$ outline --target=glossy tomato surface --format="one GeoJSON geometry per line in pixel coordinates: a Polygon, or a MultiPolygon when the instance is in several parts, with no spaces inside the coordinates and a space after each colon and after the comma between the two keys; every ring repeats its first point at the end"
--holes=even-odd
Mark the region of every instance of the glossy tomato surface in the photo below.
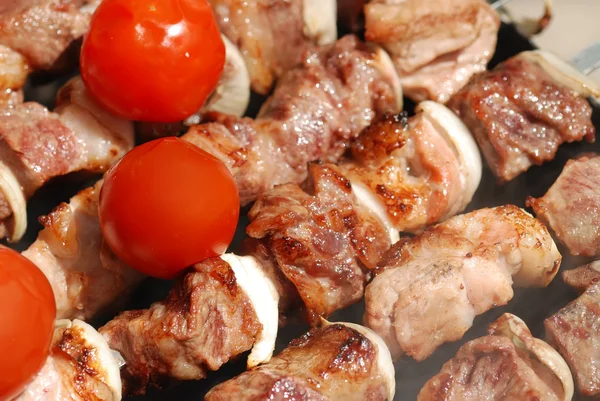
{"type": "Polygon", "coordinates": [[[20,393],[44,364],[48,355],[53,333],[54,322],[56,315],[56,305],[51,286],[43,273],[30,261],[15,251],[0,246],[0,401],[8,400],[20,393]]]}
{"type": "Polygon", "coordinates": [[[225,48],[210,6],[206,0],[104,0],[98,7],[92,18],[89,32],[84,39],[80,62],[82,78],[89,90],[100,103],[109,110],[128,119],[147,121],[172,122],[184,119],[198,111],[217,84],[223,69],[225,60],[225,48]]]}
{"type": "Polygon", "coordinates": [[[226,166],[212,155],[181,139],[175,138],[164,138],[136,147],[108,171],[100,195],[99,211],[102,230],[107,243],[119,258],[143,273],[160,278],[172,278],[184,269],[207,258],[216,256],[225,252],[234,235],[239,215],[239,198],[235,181],[226,166]]]}

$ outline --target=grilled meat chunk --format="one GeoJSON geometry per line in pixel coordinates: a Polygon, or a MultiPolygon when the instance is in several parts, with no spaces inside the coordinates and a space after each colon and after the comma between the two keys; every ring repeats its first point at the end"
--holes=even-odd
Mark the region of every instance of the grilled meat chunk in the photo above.
{"type": "Polygon", "coordinates": [[[251,349],[260,334],[262,327],[250,298],[237,283],[235,273],[224,260],[217,258],[207,260],[195,266],[179,280],[164,301],[153,304],[149,309],[123,312],[99,330],[107,340],[110,347],[120,353],[127,362],[121,373],[126,392],[132,394],[143,394],[149,384],[161,386],[171,379],[182,380],[195,380],[204,378],[208,370],[216,370],[233,357],[251,349]]]}
{"type": "Polygon", "coordinates": [[[68,204],[63,202],[47,216],[40,217],[40,221],[44,226],[37,239],[23,254],[40,268],[51,284],[57,304],[57,319],[90,319],[99,313],[111,308],[115,300],[120,297],[124,300],[126,295],[144,276],[132,269],[116,257],[104,241],[98,219],[98,199],[102,182],[98,182],[94,187],[87,188],[73,197],[68,204]]]}
{"type": "Polygon", "coordinates": [[[91,15],[99,0],[32,0],[15,2],[0,7],[0,45],[5,46],[19,53],[25,58],[32,69],[51,69],[72,43],[83,36],[87,31],[91,15]]]}
{"type": "Polygon", "coordinates": [[[448,0],[444,1],[430,0],[372,0],[365,6],[366,38],[384,47],[391,55],[401,80],[404,94],[415,101],[432,100],[444,103],[455,93],[466,84],[474,74],[484,71],[495,50],[500,20],[495,11],[484,0],[448,0]]]}
{"type": "Polygon", "coordinates": [[[600,390],[600,283],[594,283],[578,298],[549,318],[545,320],[546,333],[550,343],[554,345],[567,362],[575,378],[580,392],[587,396],[599,396],[600,390]]]}
{"type": "Polygon", "coordinates": [[[268,363],[248,371],[213,388],[205,397],[205,401],[219,401],[232,400],[241,401],[278,400],[289,399],[309,401],[359,401],[368,400],[377,401],[392,400],[394,395],[394,371],[391,358],[384,344],[376,339],[377,336],[356,325],[332,324],[321,328],[314,329],[303,336],[291,342],[288,347],[268,363]]]}
{"type": "Polygon", "coordinates": [[[553,159],[559,146],[563,143],[583,140],[594,141],[595,129],[591,121],[592,110],[585,98],[556,80],[539,64],[525,54],[521,54],[507,60],[492,70],[476,76],[448,102],[448,106],[457,113],[474,135],[491,170],[500,181],[509,181],[533,166],[553,159]]]}
{"type": "Polygon", "coordinates": [[[309,168],[310,179],[306,191],[292,184],[278,186],[262,195],[249,212],[251,223],[247,228],[248,235],[264,243],[279,270],[294,284],[312,319],[328,315],[361,299],[369,276],[369,270],[374,268],[391,244],[387,229],[372,211],[358,203],[350,183],[333,164],[312,164],[309,168]]]}
{"type": "Polygon", "coordinates": [[[133,126],[130,122],[112,115],[100,108],[89,96],[80,77],[67,83],[58,93],[58,105],[53,113],[36,103],[24,103],[11,108],[0,109],[0,159],[2,163],[6,182],[0,183],[0,237],[10,236],[17,240],[24,231],[26,223],[24,205],[26,199],[51,178],[81,170],[96,172],[106,171],[108,167],[133,147],[133,126]],[[18,210],[14,210],[16,203],[21,203],[18,210]],[[14,186],[19,189],[15,195],[14,186]],[[14,201],[15,197],[19,198],[20,202],[14,201]],[[18,229],[13,226],[19,225],[18,229]]]}
{"type": "Polygon", "coordinates": [[[337,37],[335,17],[335,3],[330,0],[319,0],[319,7],[310,8],[311,0],[210,0],[214,12],[222,32],[238,47],[244,58],[251,78],[252,89],[261,94],[268,94],[275,80],[302,61],[303,53],[312,46],[332,43],[337,37]]]}
{"type": "Polygon", "coordinates": [[[446,222],[430,228],[417,237],[403,239],[394,246],[380,264],[381,271],[367,287],[365,294],[366,308],[365,323],[383,337],[394,356],[406,354],[418,361],[425,359],[440,345],[447,342],[459,340],[471,326],[475,317],[494,307],[506,304],[513,296],[512,284],[523,286],[546,286],[555,276],[560,265],[561,257],[549,233],[543,224],[515,206],[508,206],[481,209],[467,214],[454,217],[446,222]]]}
{"type": "Polygon", "coordinates": [[[600,156],[585,156],[578,159],[568,161],[560,176],[544,196],[537,199],[529,198],[526,203],[533,208],[537,216],[548,224],[573,255],[596,256],[600,255],[600,193],[600,156]]]}
{"type": "Polygon", "coordinates": [[[394,82],[395,73],[383,55],[383,51],[375,51],[363,44],[356,37],[348,36],[338,40],[335,44],[306,52],[301,65],[287,72],[278,83],[274,93],[263,106],[256,120],[220,115],[213,116],[214,122],[191,127],[183,138],[218,157],[229,167],[237,182],[242,204],[254,201],[258,195],[278,184],[302,182],[307,176],[306,164],[314,160],[335,161],[343,154],[351,139],[357,136],[377,115],[399,112],[399,99],[394,82]]]}
{"type": "Polygon", "coordinates": [[[504,314],[490,326],[488,335],[469,342],[461,347],[454,358],[444,364],[440,372],[427,382],[419,394],[418,401],[478,401],[482,400],[495,401],[570,401],[573,395],[573,379],[567,365],[557,352],[544,342],[533,337],[531,333],[523,321],[514,315],[504,314]]]}
{"type": "Polygon", "coordinates": [[[567,270],[562,273],[563,281],[568,285],[576,290],[581,294],[588,288],[600,280],[600,261],[595,261],[571,270],[567,270]]]}
{"type": "Polygon", "coordinates": [[[49,356],[45,364],[37,375],[21,395],[17,397],[14,401],[121,401],[121,382],[119,374],[119,363],[105,341],[93,327],[81,321],[63,321],[57,321],[49,356]]]}

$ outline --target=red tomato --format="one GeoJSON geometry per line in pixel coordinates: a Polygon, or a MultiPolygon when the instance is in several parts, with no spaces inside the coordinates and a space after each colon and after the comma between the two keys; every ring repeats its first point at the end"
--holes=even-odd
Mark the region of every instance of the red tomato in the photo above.
{"type": "Polygon", "coordinates": [[[134,268],[146,274],[160,278],[172,278],[185,268],[207,258],[217,256],[225,252],[234,235],[239,215],[240,202],[235,181],[226,166],[212,155],[181,139],[171,137],[152,141],[133,149],[108,171],[100,194],[99,207],[100,222],[105,239],[117,256],[134,268]]]}
{"type": "Polygon", "coordinates": [[[225,48],[210,6],[206,0],[104,0],[98,7],[92,18],[89,31],[84,40],[80,58],[81,75],[87,87],[97,100],[109,110],[128,119],[161,122],[172,122],[184,119],[198,111],[217,84],[223,69],[225,60],[225,48]]]}
{"type": "Polygon", "coordinates": [[[33,377],[42,367],[48,355],[53,333],[54,322],[56,315],[56,305],[51,286],[43,273],[29,260],[13,250],[1,246],[0,251],[0,401],[9,400],[20,393],[33,377]]]}

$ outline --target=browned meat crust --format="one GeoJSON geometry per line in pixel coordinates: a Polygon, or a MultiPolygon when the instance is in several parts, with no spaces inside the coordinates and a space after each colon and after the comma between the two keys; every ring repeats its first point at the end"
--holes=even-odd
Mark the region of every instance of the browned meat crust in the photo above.
{"type": "Polygon", "coordinates": [[[307,176],[306,163],[319,159],[334,162],[344,153],[351,139],[357,136],[377,115],[399,112],[394,92],[384,73],[377,69],[375,52],[351,35],[338,40],[335,44],[304,53],[302,64],[286,73],[278,83],[274,93],[263,106],[256,120],[219,115],[212,116],[215,122],[192,127],[183,138],[218,157],[229,167],[237,182],[242,204],[246,204],[256,199],[258,195],[278,184],[302,182],[307,176]]]}
{"type": "Polygon", "coordinates": [[[121,370],[126,392],[132,394],[143,394],[149,384],[161,387],[171,380],[194,380],[204,378],[208,370],[216,370],[232,358],[250,349],[262,327],[248,298],[236,282],[235,275],[227,263],[216,257],[195,266],[179,280],[164,301],[153,304],[149,309],[124,312],[100,329],[111,348],[121,353],[128,364],[121,370]]]}
{"type": "Polygon", "coordinates": [[[561,354],[569,365],[581,393],[587,396],[596,396],[600,394],[600,283],[595,283],[585,291],[582,295],[545,321],[546,332],[549,340],[561,354]]]}
{"type": "Polygon", "coordinates": [[[387,391],[377,365],[377,347],[364,336],[355,330],[340,324],[334,324],[323,328],[315,329],[290,343],[288,347],[268,363],[253,369],[215,387],[205,397],[205,401],[223,401],[227,400],[248,401],[277,400],[327,401],[383,401],[387,399],[387,391]]]}
{"type": "Polygon", "coordinates": [[[571,254],[575,255],[592,256],[600,255],[600,157],[596,156],[590,157],[585,156],[578,159],[569,161],[556,181],[543,197],[536,199],[530,197],[527,201],[528,206],[532,207],[539,218],[543,220],[553,229],[557,236],[568,248],[571,254]]]}
{"type": "Polygon", "coordinates": [[[559,146],[563,143],[585,140],[593,142],[595,137],[595,129],[591,121],[592,110],[587,101],[568,88],[558,83],[536,63],[518,55],[502,63],[492,70],[476,76],[448,102],[448,106],[458,114],[474,135],[485,158],[494,175],[501,181],[510,181],[533,165],[538,165],[553,159],[559,146]]]}
{"type": "MultiPolygon", "coordinates": [[[[358,204],[349,182],[333,164],[312,164],[309,168],[310,178],[305,192],[294,184],[281,185],[262,195],[248,214],[251,222],[246,230],[251,238],[260,239],[272,256],[279,270],[293,283],[312,318],[328,315],[361,299],[369,276],[369,270],[374,268],[390,245],[388,233],[378,218],[368,210],[358,204]]],[[[290,297],[283,293],[283,299],[290,297]]]]}

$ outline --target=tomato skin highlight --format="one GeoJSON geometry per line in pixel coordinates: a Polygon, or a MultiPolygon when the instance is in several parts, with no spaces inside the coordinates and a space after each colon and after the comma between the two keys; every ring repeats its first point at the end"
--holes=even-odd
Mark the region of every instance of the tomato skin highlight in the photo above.
{"type": "Polygon", "coordinates": [[[21,392],[42,367],[48,356],[53,334],[56,315],[56,305],[52,289],[45,275],[29,260],[15,251],[4,247],[0,247],[0,401],[10,400],[21,392]]]}
{"type": "Polygon", "coordinates": [[[233,237],[238,222],[240,205],[236,183],[226,166],[212,155],[181,139],[172,137],[155,140],[135,148],[109,170],[101,190],[99,204],[100,223],[106,242],[119,258],[134,268],[150,276],[166,279],[174,278],[184,269],[207,258],[221,255],[225,252],[233,237]]]}
{"type": "Polygon", "coordinates": [[[225,48],[208,0],[103,0],[92,17],[89,31],[83,42],[80,61],[81,76],[87,87],[101,105],[112,112],[127,119],[157,122],[173,122],[185,119],[199,110],[216,86],[223,70],[225,59],[225,48]]]}

